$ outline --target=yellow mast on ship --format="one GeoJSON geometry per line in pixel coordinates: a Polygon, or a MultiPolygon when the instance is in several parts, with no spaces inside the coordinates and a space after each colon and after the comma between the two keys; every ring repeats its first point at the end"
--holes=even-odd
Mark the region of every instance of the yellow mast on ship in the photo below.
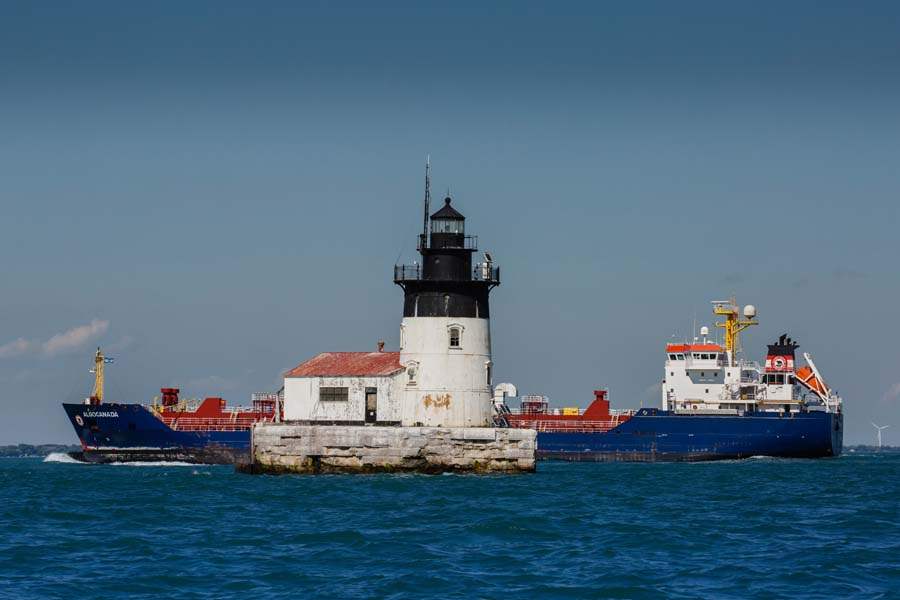
{"type": "Polygon", "coordinates": [[[113,358],[104,356],[99,346],[94,357],[94,367],[91,371],[95,376],[95,380],[93,390],[90,399],[91,404],[102,404],[104,393],[104,369],[105,365],[113,362],[113,358]]]}
{"type": "Polygon", "coordinates": [[[712,301],[714,314],[725,317],[725,322],[715,322],[716,327],[725,329],[725,348],[728,355],[730,364],[734,364],[735,354],[741,350],[740,341],[740,333],[751,326],[759,324],[756,318],[756,309],[754,305],[746,305],[743,310],[743,318],[741,318],[741,311],[733,295],[728,301],[712,301]]]}

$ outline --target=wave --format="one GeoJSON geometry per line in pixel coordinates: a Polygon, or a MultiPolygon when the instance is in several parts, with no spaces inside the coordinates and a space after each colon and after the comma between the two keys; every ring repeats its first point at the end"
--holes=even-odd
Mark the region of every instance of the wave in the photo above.
{"type": "Polygon", "coordinates": [[[43,462],[48,463],[82,464],[88,464],[82,461],[79,461],[72,457],[68,454],[64,452],[52,452],[44,458],[43,462]]]}
{"type": "Polygon", "coordinates": [[[75,464],[83,465],[92,464],[104,464],[122,466],[145,467],[201,467],[209,465],[179,461],[128,461],[104,463],[92,463],[84,461],[80,461],[63,452],[54,452],[49,454],[44,458],[43,462],[48,463],[75,464]]]}

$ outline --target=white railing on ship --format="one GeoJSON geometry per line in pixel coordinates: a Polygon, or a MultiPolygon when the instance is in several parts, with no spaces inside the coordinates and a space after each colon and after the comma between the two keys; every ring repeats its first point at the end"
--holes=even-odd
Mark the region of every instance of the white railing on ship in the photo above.
{"type": "Polygon", "coordinates": [[[274,415],[255,420],[249,420],[245,419],[240,421],[230,418],[213,419],[195,418],[190,417],[170,419],[163,417],[163,421],[173,429],[178,430],[193,430],[235,431],[248,429],[254,422],[269,422],[274,420],[274,415]]]}
{"type": "Polygon", "coordinates": [[[573,420],[571,421],[557,420],[535,419],[533,420],[516,420],[514,425],[518,428],[534,429],[538,431],[592,432],[610,430],[624,421],[618,419],[604,420],[600,421],[584,420],[573,420]]]}
{"type": "MultiPolygon", "coordinates": [[[[581,416],[584,414],[584,410],[580,410],[578,414],[568,414],[564,413],[559,409],[553,409],[549,412],[537,412],[531,411],[527,412],[523,412],[521,408],[511,408],[507,407],[505,412],[509,414],[525,416],[533,416],[538,419],[542,416],[571,416],[569,417],[581,416]]],[[[608,412],[612,416],[630,416],[634,414],[635,410],[633,409],[613,409],[608,412]]]]}

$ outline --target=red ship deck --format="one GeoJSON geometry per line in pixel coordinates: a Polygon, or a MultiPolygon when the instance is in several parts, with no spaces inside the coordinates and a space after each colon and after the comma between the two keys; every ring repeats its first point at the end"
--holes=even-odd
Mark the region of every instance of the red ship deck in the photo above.
{"type": "Polygon", "coordinates": [[[505,416],[510,427],[534,429],[540,432],[591,432],[596,433],[608,431],[625,422],[631,417],[631,413],[621,413],[611,414],[606,390],[594,390],[595,399],[585,411],[579,414],[554,414],[550,413],[546,403],[532,403],[524,402],[521,410],[517,413],[510,413],[505,416]]]}
{"type": "Polygon", "coordinates": [[[178,431],[234,431],[249,430],[256,422],[275,421],[276,401],[274,397],[254,399],[252,407],[238,407],[228,408],[225,400],[219,397],[208,397],[194,410],[188,410],[178,399],[179,390],[175,388],[162,388],[162,404],[153,411],[156,416],[172,429],[178,431]]]}

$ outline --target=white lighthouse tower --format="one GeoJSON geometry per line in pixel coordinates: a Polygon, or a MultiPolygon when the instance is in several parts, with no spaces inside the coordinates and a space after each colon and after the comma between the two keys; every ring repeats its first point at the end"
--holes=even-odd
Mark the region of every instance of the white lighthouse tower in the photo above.
{"type": "Polygon", "coordinates": [[[492,370],[489,297],[490,290],[499,284],[499,269],[485,252],[484,262],[473,264],[473,256],[477,251],[477,237],[465,235],[465,217],[451,206],[451,197],[445,198],[443,207],[428,218],[428,186],[426,182],[426,209],[423,233],[419,237],[418,249],[421,255],[421,264],[395,266],[394,281],[404,289],[404,308],[400,339],[400,362],[406,369],[397,391],[402,398],[401,425],[408,426],[468,427],[490,425],[492,418],[492,370]]]}

